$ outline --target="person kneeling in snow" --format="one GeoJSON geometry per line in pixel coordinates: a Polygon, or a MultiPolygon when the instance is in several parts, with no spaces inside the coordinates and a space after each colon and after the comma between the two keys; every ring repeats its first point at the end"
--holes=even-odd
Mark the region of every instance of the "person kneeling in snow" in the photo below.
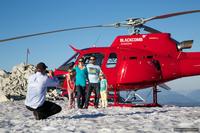
{"type": "Polygon", "coordinates": [[[60,112],[63,109],[58,105],[49,101],[45,101],[46,94],[47,90],[47,87],[53,86],[57,87],[59,84],[58,80],[56,80],[53,76],[52,70],[50,73],[49,71],[50,76],[47,76],[46,70],[47,66],[42,62],[40,62],[36,67],[36,73],[32,75],[28,78],[28,82],[27,93],[25,101],[26,108],[31,111],[33,111],[33,113],[35,117],[36,120],[45,119],[50,116],[60,112]]]}

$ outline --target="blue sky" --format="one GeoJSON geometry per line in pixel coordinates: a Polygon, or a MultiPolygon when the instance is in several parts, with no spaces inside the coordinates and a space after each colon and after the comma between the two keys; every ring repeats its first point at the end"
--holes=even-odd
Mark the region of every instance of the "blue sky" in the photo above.
{"type": "MultiPolygon", "coordinates": [[[[134,0],[102,0],[100,1],[88,0],[23,0],[0,0],[0,39],[6,38],[14,36],[65,28],[103,24],[107,24],[124,21],[128,18],[136,17],[142,17],[147,18],[153,16],[169,13],[183,11],[200,9],[200,1],[196,0],[180,0],[167,1],[159,0],[142,0],[138,1],[134,0]]],[[[127,34],[127,29],[102,28],[98,28],[96,29],[92,29],[72,31],[59,33],[48,35],[1,43],[0,44],[0,68],[10,71],[14,65],[25,62],[26,56],[26,49],[29,48],[30,50],[29,62],[32,64],[36,64],[41,61],[45,62],[51,69],[56,68],[73,55],[73,51],[67,45],[71,44],[80,49],[92,46],[95,42],[97,46],[106,46],[110,45],[116,36],[119,35],[127,34]]],[[[191,14],[160,20],[155,20],[146,24],[162,31],[171,33],[173,37],[179,41],[190,39],[194,40],[193,48],[188,51],[200,51],[200,13],[191,14]]],[[[173,81],[168,84],[172,87],[179,88],[187,86],[191,81],[192,85],[191,89],[197,89],[200,77],[194,77],[173,81]]]]}

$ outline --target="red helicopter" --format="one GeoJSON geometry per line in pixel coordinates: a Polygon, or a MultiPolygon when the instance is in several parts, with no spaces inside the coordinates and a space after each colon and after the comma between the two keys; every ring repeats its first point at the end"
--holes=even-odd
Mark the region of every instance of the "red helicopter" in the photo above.
{"type": "MultiPolygon", "coordinates": [[[[157,101],[157,93],[158,91],[157,86],[160,86],[166,89],[171,89],[163,83],[179,78],[189,76],[200,75],[200,52],[183,52],[183,49],[188,49],[192,47],[193,40],[189,40],[181,42],[176,41],[175,39],[171,38],[170,33],[164,33],[157,30],[148,26],[144,25],[146,22],[157,19],[163,19],[180,15],[188,14],[193,13],[200,12],[200,10],[193,10],[191,11],[187,11],[167,14],[148,18],[130,18],[124,22],[112,24],[104,25],[98,25],[65,29],[58,30],[27,35],[21,36],[0,40],[2,42],[25,38],[35,36],[54,33],[59,32],[91,28],[106,27],[126,27],[132,30],[132,33],[129,35],[124,35],[116,37],[112,44],[108,47],[93,47],[80,50],[70,46],[76,53],[70,58],[62,65],[59,68],[55,69],[55,75],[59,76],[67,73],[67,69],[71,66],[78,63],[78,59],[84,57],[85,61],[85,65],[89,63],[89,56],[96,56],[96,63],[101,66],[103,72],[108,82],[109,99],[113,101],[110,105],[119,106],[147,106],[149,107],[160,106],[157,101]],[[152,87],[153,93],[153,99],[152,103],[135,104],[133,103],[126,103],[127,99],[122,102],[119,93],[121,91],[135,91],[147,88],[148,87],[152,87]],[[149,32],[148,34],[140,34],[140,29],[149,32]]],[[[63,82],[63,88],[67,88],[66,83],[66,79],[63,82]]],[[[134,97],[136,96],[142,99],[138,94],[134,93],[134,97]]],[[[133,93],[130,93],[129,97],[133,93]]]]}

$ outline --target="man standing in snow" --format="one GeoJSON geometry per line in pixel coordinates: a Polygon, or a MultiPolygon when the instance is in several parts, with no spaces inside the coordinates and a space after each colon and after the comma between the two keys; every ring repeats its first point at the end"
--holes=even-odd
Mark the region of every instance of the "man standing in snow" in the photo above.
{"type": "Polygon", "coordinates": [[[95,64],[96,57],[95,56],[91,56],[90,59],[90,63],[86,66],[88,73],[89,85],[86,98],[85,104],[85,108],[88,108],[90,98],[91,94],[91,93],[94,89],[95,93],[95,100],[94,104],[95,108],[98,108],[99,101],[100,95],[100,84],[99,75],[102,74],[102,71],[99,65],[95,65],[95,64]]]}
{"type": "Polygon", "coordinates": [[[51,72],[49,72],[50,76],[47,76],[46,71],[47,66],[42,62],[41,62],[37,64],[36,69],[36,73],[30,76],[28,79],[27,96],[26,94],[25,104],[28,110],[33,111],[33,115],[34,114],[36,120],[45,119],[50,116],[60,112],[62,110],[60,106],[56,104],[49,101],[45,101],[46,94],[47,90],[47,87],[51,87],[55,86],[55,87],[59,85],[59,82],[53,77],[53,73],[51,72]]]}

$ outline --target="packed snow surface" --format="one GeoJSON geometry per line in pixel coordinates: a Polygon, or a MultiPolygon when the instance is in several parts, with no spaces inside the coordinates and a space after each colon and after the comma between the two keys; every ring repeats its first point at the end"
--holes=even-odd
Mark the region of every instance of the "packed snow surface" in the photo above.
{"type": "Polygon", "coordinates": [[[24,100],[4,102],[0,104],[0,132],[18,132],[16,133],[25,132],[38,132],[47,133],[51,132],[58,133],[64,132],[93,133],[120,133],[157,132],[163,132],[167,133],[172,132],[177,128],[186,128],[190,130],[194,129],[199,131],[200,123],[200,107],[186,107],[168,106],[149,108],[127,108],[116,107],[100,108],[96,109],[90,106],[88,109],[67,109],[67,100],[66,100],[54,101],[58,104],[63,108],[61,112],[44,120],[35,120],[32,112],[27,110],[24,105],[24,100]]]}

